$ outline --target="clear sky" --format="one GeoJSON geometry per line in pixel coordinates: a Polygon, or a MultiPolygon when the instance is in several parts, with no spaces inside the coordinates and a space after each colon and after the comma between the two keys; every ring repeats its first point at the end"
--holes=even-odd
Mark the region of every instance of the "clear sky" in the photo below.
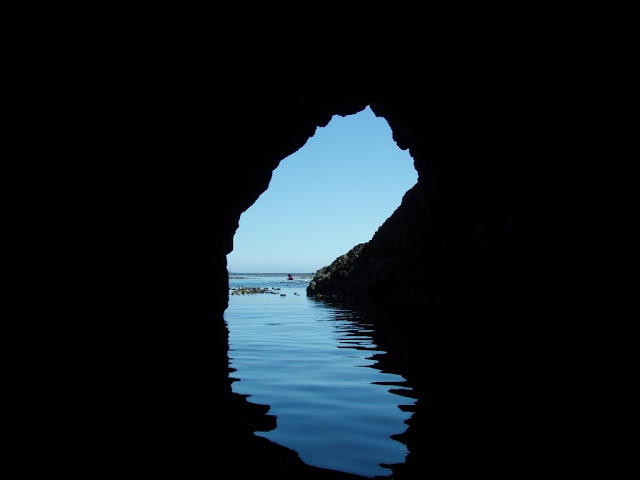
{"type": "Polygon", "coordinates": [[[359,113],[345,117],[334,116],[326,127],[317,129],[315,135],[299,150],[282,161],[274,172],[269,187],[241,217],[234,239],[234,249],[227,257],[229,273],[254,273],[313,272],[327,265],[359,243],[369,241],[378,228],[399,206],[405,192],[417,182],[417,175],[409,152],[400,150],[392,139],[391,129],[384,118],[378,117],[368,107],[359,113]]]}

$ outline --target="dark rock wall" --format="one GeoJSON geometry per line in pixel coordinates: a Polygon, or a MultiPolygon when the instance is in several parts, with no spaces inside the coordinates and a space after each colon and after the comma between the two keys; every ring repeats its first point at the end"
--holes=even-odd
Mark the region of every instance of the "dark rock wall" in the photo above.
{"type": "MultiPolygon", "coordinates": [[[[524,458],[540,429],[535,424],[548,402],[549,387],[543,382],[543,361],[528,356],[536,340],[546,339],[544,315],[551,306],[562,313],[569,300],[558,293],[571,275],[560,223],[568,202],[559,188],[572,173],[550,144],[555,129],[547,71],[539,58],[548,54],[518,19],[511,24],[478,22],[479,15],[491,19],[499,10],[456,3],[446,7],[435,2],[420,10],[365,7],[353,15],[320,8],[311,15],[273,9],[214,15],[210,23],[172,36],[170,28],[132,36],[106,28],[86,41],[71,40],[73,120],[65,134],[73,150],[61,163],[74,230],[65,264],[70,279],[63,298],[80,321],[77,359],[66,374],[74,388],[72,442],[79,463],[104,464],[115,470],[131,460],[142,469],[196,464],[216,472],[219,462],[246,474],[294,472],[295,457],[250,435],[251,413],[231,392],[227,369],[227,331],[222,316],[228,300],[226,261],[240,216],[268,186],[272,170],[334,116],[356,113],[367,105],[389,122],[398,146],[411,152],[420,179],[410,194],[418,207],[382,227],[397,233],[396,255],[385,282],[404,281],[430,309],[412,311],[385,328],[410,331],[414,348],[423,325],[430,325],[430,386],[435,406],[426,408],[432,438],[444,438],[439,451],[451,469],[469,467],[480,459],[496,468],[507,457],[524,458]],[[481,428],[487,433],[491,441],[482,443],[481,428]],[[454,424],[456,435],[445,434],[454,424]]],[[[552,441],[539,454],[543,462],[552,456],[552,441]]],[[[415,377],[427,371],[416,364],[415,377]]],[[[435,456],[428,468],[440,467],[435,456]]]]}
{"type": "Polygon", "coordinates": [[[319,269],[314,276],[307,289],[307,295],[355,301],[361,304],[371,302],[393,306],[418,306],[437,296],[437,284],[442,281],[442,277],[434,278],[430,273],[424,259],[432,254],[425,251],[425,235],[429,219],[428,210],[422,186],[419,182],[405,194],[401,204],[375,233],[370,241],[358,245],[326,266],[319,269]]]}
{"type": "Polygon", "coordinates": [[[336,259],[329,265],[318,270],[310,282],[307,288],[307,295],[312,296],[320,296],[343,297],[347,299],[356,296],[358,284],[354,277],[358,272],[353,270],[357,268],[357,260],[360,256],[365,246],[365,242],[355,246],[350,250],[336,259]]]}

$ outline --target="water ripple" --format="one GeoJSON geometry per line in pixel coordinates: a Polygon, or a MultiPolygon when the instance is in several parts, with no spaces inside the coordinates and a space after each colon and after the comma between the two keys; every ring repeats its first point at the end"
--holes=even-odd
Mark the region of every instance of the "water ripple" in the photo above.
{"type": "Polygon", "coordinates": [[[386,354],[372,340],[373,326],[360,315],[343,308],[324,306],[307,298],[304,286],[280,284],[278,280],[256,277],[230,280],[230,287],[251,286],[286,288],[287,296],[259,294],[230,296],[225,318],[229,328],[230,358],[234,392],[249,396],[249,401],[272,406],[269,413],[277,417],[277,427],[272,431],[255,433],[295,450],[307,464],[367,476],[388,475],[392,472],[382,465],[402,463],[407,455],[406,446],[393,438],[405,432],[416,398],[403,376],[377,369],[378,358],[386,354]]]}

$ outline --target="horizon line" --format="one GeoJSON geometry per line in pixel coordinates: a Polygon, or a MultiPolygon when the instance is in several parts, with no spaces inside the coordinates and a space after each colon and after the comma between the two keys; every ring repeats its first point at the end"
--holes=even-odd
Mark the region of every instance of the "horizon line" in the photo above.
{"type": "Polygon", "coordinates": [[[235,274],[279,274],[286,275],[290,273],[293,274],[314,274],[318,271],[316,270],[317,271],[301,272],[297,272],[293,271],[293,272],[286,271],[276,272],[278,271],[271,272],[273,271],[265,272],[253,272],[249,271],[245,272],[234,272],[228,271],[228,274],[232,275],[235,274]]]}

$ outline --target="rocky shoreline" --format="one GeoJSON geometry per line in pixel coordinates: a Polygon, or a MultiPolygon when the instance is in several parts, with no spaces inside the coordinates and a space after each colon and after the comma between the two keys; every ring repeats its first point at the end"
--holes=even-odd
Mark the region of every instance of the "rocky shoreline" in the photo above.
{"type": "Polygon", "coordinates": [[[280,288],[276,287],[272,288],[248,287],[238,287],[236,288],[231,288],[231,295],[236,295],[259,294],[278,294],[280,289],[280,288]]]}

